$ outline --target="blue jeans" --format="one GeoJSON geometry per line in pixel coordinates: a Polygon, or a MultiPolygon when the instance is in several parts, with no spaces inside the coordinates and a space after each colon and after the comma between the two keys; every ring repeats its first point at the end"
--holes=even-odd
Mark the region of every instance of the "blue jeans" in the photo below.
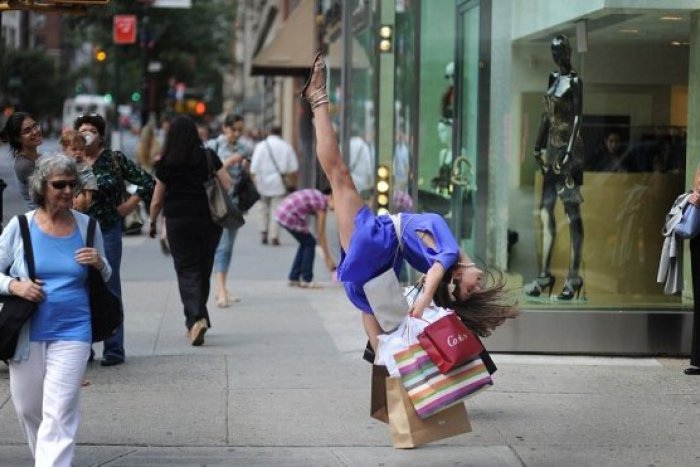
{"type": "Polygon", "coordinates": [[[214,261],[214,273],[227,273],[229,269],[231,261],[233,245],[238,231],[238,229],[223,229],[223,233],[216,249],[214,261]]]}
{"type": "MultiPolygon", "coordinates": [[[[117,296],[121,299],[122,295],[120,273],[120,267],[122,256],[122,226],[120,221],[117,224],[102,231],[104,246],[106,257],[112,269],[112,274],[107,284],[108,288],[117,296]]],[[[118,329],[116,334],[103,342],[103,359],[112,359],[125,360],[124,339],[124,327],[123,322],[118,329]]]]}
{"type": "Polygon", "coordinates": [[[299,244],[299,246],[290,271],[288,279],[291,281],[297,281],[302,280],[310,283],[313,279],[313,270],[315,254],[316,240],[310,233],[303,233],[285,228],[294,238],[299,244]]]}

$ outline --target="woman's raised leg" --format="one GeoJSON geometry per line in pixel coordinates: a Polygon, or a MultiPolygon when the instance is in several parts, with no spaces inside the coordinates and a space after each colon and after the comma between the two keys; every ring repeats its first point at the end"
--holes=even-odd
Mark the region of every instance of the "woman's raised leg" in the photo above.
{"type": "Polygon", "coordinates": [[[338,221],[338,227],[341,245],[347,251],[354,228],[354,220],[355,216],[364,203],[353,182],[348,168],[343,161],[339,148],[335,132],[332,126],[328,108],[328,102],[325,89],[326,77],[326,70],[322,55],[318,54],[315,59],[309,81],[302,92],[303,96],[311,104],[315,119],[316,150],[318,159],[322,169],[330,182],[333,193],[334,207],[338,221]]]}

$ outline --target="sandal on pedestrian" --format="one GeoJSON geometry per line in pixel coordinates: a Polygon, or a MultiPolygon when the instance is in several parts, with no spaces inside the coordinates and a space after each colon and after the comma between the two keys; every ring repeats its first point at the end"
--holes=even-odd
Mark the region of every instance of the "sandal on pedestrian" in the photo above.
{"type": "Polygon", "coordinates": [[[309,78],[300,92],[300,96],[310,104],[312,111],[323,104],[328,104],[329,102],[326,89],[326,67],[322,53],[318,52],[315,56],[309,78]]]}
{"type": "Polygon", "coordinates": [[[313,289],[319,289],[323,288],[323,286],[317,282],[313,281],[309,282],[301,281],[299,282],[299,286],[300,288],[313,289]]]}

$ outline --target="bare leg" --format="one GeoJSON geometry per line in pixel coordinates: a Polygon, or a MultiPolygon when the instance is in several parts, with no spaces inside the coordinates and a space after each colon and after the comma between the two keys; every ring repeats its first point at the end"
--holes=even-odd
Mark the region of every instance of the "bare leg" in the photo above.
{"type": "MultiPolygon", "coordinates": [[[[321,55],[317,55],[314,61],[311,77],[303,92],[304,97],[311,103],[314,114],[317,156],[322,169],[330,182],[334,201],[334,207],[338,221],[338,230],[342,247],[347,251],[354,229],[354,219],[358,211],[365,205],[352,180],[350,172],[343,160],[340,152],[335,132],[332,127],[324,88],[325,84],[325,66],[321,55]]],[[[362,313],[364,327],[373,349],[377,350],[378,335],[383,333],[382,329],[374,316],[366,313],[362,313]]]]}
{"type": "MultiPolygon", "coordinates": [[[[339,148],[335,132],[331,124],[327,102],[319,105],[312,105],[315,119],[316,150],[318,159],[322,169],[330,182],[333,195],[335,210],[338,221],[338,227],[341,245],[345,250],[349,247],[350,239],[354,231],[354,218],[358,211],[364,206],[364,202],[358,192],[353,182],[348,168],[343,161],[339,148]]],[[[325,85],[325,66],[321,56],[317,55],[314,63],[309,85],[304,92],[305,96],[311,96],[325,85]]]]}

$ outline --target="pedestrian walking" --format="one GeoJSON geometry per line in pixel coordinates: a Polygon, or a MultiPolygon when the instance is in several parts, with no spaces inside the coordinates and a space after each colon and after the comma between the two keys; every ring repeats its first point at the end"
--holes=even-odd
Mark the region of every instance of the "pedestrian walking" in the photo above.
{"type": "MultiPolygon", "coordinates": [[[[243,171],[248,170],[251,154],[250,149],[239,142],[243,133],[244,127],[243,117],[236,114],[230,114],[225,117],[223,127],[223,133],[214,139],[207,141],[206,146],[217,154],[232,180],[233,192],[242,180],[243,171]]],[[[231,262],[233,247],[238,229],[225,228],[216,250],[214,265],[216,303],[219,308],[225,308],[239,299],[230,293],[227,286],[227,277],[231,262]]]]}
{"type": "Polygon", "coordinates": [[[296,155],[291,145],[281,138],[281,127],[277,126],[271,129],[271,134],[255,146],[252,156],[251,166],[250,170],[261,198],[259,202],[259,228],[261,235],[261,240],[263,244],[279,245],[279,236],[280,228],[274,218],[274,214],[287,193],[295,186],[299,168],[296,155]]]}
{"type": "Polygon", "coordinates": [[[398,278],[401,262],[405,258],[412,267],[425,274],[421,295],[415,299],[410,309],[411,316],[421,317],[424,309],[434,300],[437,305],[454,310],[470,329],[484,337],[507,319],[518,315],[515,307],[504,303],[503,284],[501,280],[487,287],[484,274],[460,247],[443,218],[435,213],[416,214],[402,213],[395,217],[374,215],[366,205],[354,185],[350,173],[341,156],[329,114],[326,87],[326,69],[322,55],[318,54],[314,60],[310,77],[301,94],[309,103],[314,113],[318,160],[331,185],[342,251],[337,277],[343,282],[348,299],[363,312],[363,324],[372,346],[376,350],[378,334],[383,333],[363,289],[364,283],[392,269],[398,278]]]}
{"type": "Polygon", "coordinates": [[[34,259],[35,281],[29,279],[20,226],[17,216],[10,221],[0,237],[0,294],[17,296],[38,303],[38,307],[22,329],[14,355],[9,363],[11,397],[37,466],[71,466],[80,417],[79,396],[92,341],[90,305],[87,282],[89,266],[97,269],[105,282],[110,278],[111,268],[106,258],[100,228],[95,229],[94,248],[84,247],[90,217],[71,209],[75,191],[79,184],[76,166],[73,160],[59,155],[43,157],[38,161],[35,172],[29,179],[29,193],[38,208],[26,213],[34,259]]]}
{"type": "Polygon", "coordinates": [[[0,133],[0,140],[9,143],[14,160],[13,168],[19,187],[20,194],[30,208],[36,207],[31,199],[28,189],[28,181],[29,177],[34,171],[36,162],[40,156],[38,148],[43,142],[42,130],[40,125],[32,115],[25,112],[14,112],[7,120],[3,129],[0,133]]]}
{"type": "MultiPolygon", "coordinates": [[[[93,202],[88,212],[89,215],[97,220],[102,231],[106,255],[112,270],[112,275],[108,283],[109,290],[122,300],[120,272],[122,252],[123,217],[139,207],[140,202],[150,203],[155,183],[150,175],[138,167],[122,153],[104,147],[104,139],[106,123],[103,117],[97,114],[82,115],[76,119],[73,126],[86,140],[85,157],[97,180],[98,190],[94,193],[93,202]],[[125,181],[137,187],[135,193],[125,197],[125,181]]],[[[115,335],[104,341],[101,366],[112,366],[122,364],[125,360],[124,337],[124,325],[122,324],[115,335]]]]}
{"type": "Polygon", "coordinates": [[[299,244],[288,278],[290,286],[297,286],[303,288],[321,288],[320,284],[313,281],[313,270],[317,240],[321,248],[326,266],[330,272],[335,271],[336,265],[330,253],[326,236],[326,229],[327,209],[333,209],[333,200],[330,190],[323,192],[316,189],[304,189],[293,192],[282,201],[275,214],[276,221],[291,234],[299,244]],[[309,231],[309,216],[316,216],[316,238],[309,231]]]}
{"type": "Polygon", "coordinates": [[[210,278],[214,261],[214,254],[222,233],[222,227],[212,221],[204,184],[214,172],[226,189],[230,188],[231,180],[219,158],[205,148],[199,137],[194,121],[187,116],[175,117],[166,136],[163,154],[156,166],[156,186],[150,209],[151,222],[149,235],[154,239],[157,233],[156,224],[159,213],[164,212],[171,252],[176,273],[181,300],[183,305],[188,338],[192,346],[203,345],[205,333],[211,326],[207,305],[210,289],[210,278]]]}

